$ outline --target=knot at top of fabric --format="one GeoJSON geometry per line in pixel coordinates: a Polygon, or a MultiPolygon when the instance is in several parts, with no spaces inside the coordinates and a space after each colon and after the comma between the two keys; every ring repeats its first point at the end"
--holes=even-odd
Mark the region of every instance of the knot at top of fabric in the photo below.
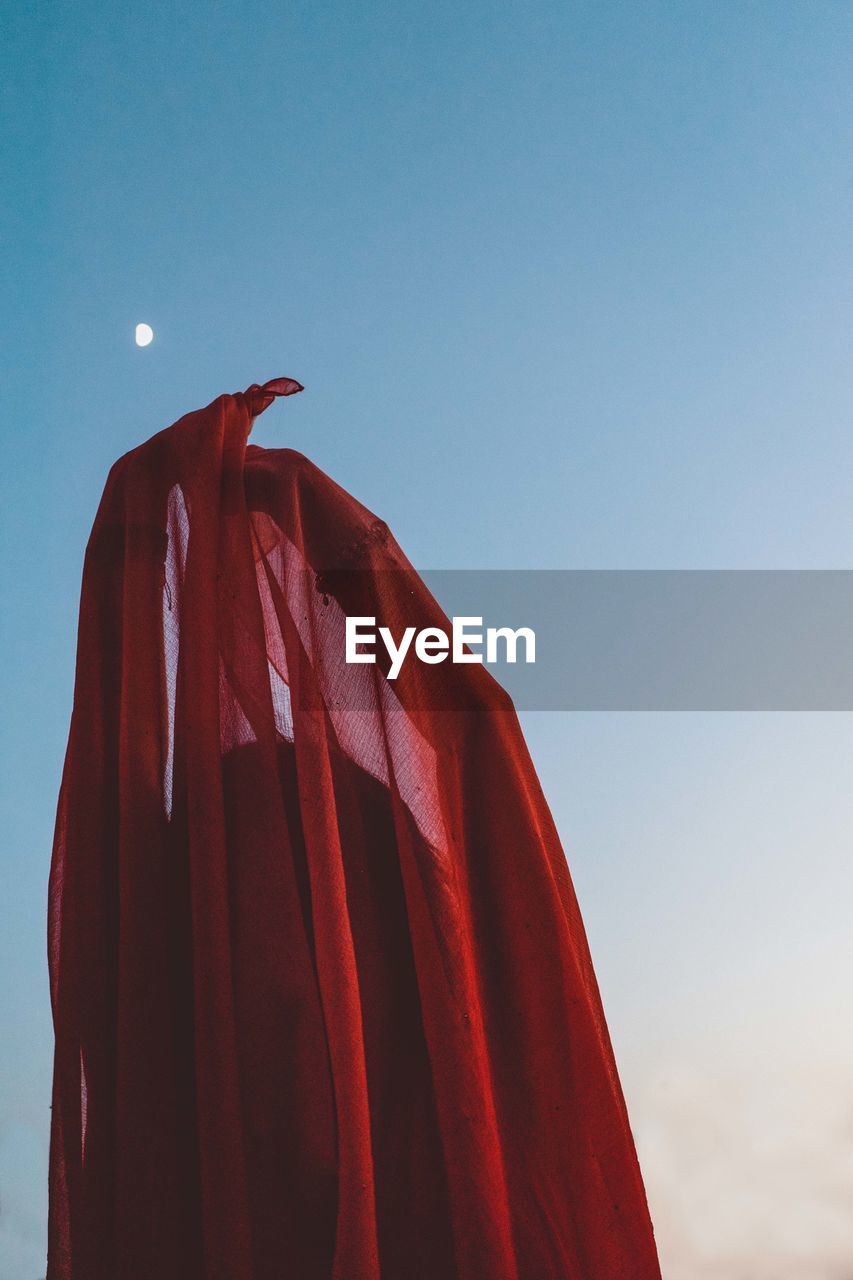
{"type": "Polygon", "coordinates": [[[262,385],[255,383],[248,387],[243,394],[249,412],[251,429],[251,422],[271,404],[275,398],[294,394],[304,390],[304,386],[292,378],[280,377],[269,380],[262,385]]]}

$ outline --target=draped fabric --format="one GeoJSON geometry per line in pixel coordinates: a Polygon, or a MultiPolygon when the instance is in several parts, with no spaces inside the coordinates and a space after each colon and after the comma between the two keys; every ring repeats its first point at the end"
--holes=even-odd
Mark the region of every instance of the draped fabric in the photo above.
{"type": "Polygon", "coordinates": [[[284,379],[214,400],[123,457],[112,467],[88,543],[83,577],[74,707],[58,810],[49,892],[49,961],[56,1044],[51,1139],[48,1280],[651,1280],[660,1274],[635,1150],[569,871],[509,699],[482,666],[408,662],[393,682],[385,666],[345,662],[345,616],[368,615],[391,630],[449,624],[383,524],[299,453],[247,444],[254,415],[300,385],[284,379]]]}

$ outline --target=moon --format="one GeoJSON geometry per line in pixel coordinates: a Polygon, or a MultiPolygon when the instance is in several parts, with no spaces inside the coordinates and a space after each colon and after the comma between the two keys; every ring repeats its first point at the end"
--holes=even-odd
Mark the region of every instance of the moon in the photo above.
{"type": "Polygon", "coordinates": [[[154,336],[154,332],[151,326],[145,323],[138,323],[135,329],[135,341],[137,346],[142,347],[148,346],[153,340],[154,336]]]}

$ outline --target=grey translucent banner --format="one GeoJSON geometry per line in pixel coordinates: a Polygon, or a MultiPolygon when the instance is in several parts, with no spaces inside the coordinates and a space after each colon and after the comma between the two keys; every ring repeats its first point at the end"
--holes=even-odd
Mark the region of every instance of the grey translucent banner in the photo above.
{"type": "MultiPolygon", "coordinates": [[[[481,617],[485,627],[531,628],[535,634],[535,663],[525,663],[522,644],[515,664],[507,662],[499,645],[499,661],[488,666],[521,710],[812,711],[853,711],[853,571],[618,571],[439,570],[423,572],[422,576],[447,616],[481,617]]],[[[418,661],[413,649],[406,661],[418,661]]]]}

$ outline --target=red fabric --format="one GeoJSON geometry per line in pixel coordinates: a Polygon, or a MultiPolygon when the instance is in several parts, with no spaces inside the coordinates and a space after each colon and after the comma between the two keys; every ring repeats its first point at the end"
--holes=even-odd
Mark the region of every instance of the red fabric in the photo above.
{"type": "Polygon", "coordinates": [[[344,663],[344,613],[370,614],[392,629],[448,623],[383,524],[297,452],[246,445],[253,415],[300,384],[281,379],[191,413],[118,461],[111,471],[86,551],[74,707],[58,813],[49,895],[49,954],[56,1043],[50,1173],[49,1280],[659,1280],[646,1201],[580,916],[562,850],[509,700],[482,666],[426,666],[412,656],[392,684],[381,667],[344,663]]]}

